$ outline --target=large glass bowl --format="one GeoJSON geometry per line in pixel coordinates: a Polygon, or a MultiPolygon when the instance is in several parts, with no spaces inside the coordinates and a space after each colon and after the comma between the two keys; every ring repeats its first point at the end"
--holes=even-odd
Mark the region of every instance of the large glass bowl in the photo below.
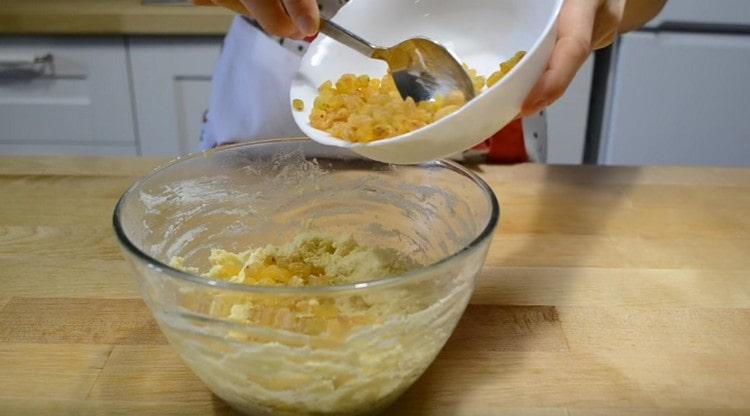
{"type": "Polygon", "coordinates": [[[178,159],[137,182],[121,197],[114,214],[114,227],[144,298],[165,334],[197,376],[232,407],[249,414],[374,414],[390,404],[424,372],[447,340],[468,303],[499,218],[498,203],[490,188],[476,175],[451,162],[438,161],[415,166],[393,166],[367,160],[342,149],[326,147],[304,139],[286,139],[234,145],[178,159]],[[405,274],[354,284],[322,287],[259,287],[212,280],[171,267],[170,258],[184,256],[186,265],[206,271],[211,248],[240,251],[269,244],[284,244],[308,228],[336,235],[349,234],[362,245],[395,249],[423,265],[405,274]],[[294,305],[334,305],[319,317],[296,313],[294,305]],[[238,320],[232,312],[236,304],[254,307],[253,318],[238,320]]]}

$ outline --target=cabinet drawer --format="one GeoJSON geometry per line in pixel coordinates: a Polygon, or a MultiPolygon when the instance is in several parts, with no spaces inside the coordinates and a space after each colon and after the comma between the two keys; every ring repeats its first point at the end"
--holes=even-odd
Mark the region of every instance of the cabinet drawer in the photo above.
{"type": "Polygon", "coordinates": [[[132,68],[134,95],[137,105],[137,123],[141,147],[141,153],[146,156],[174,156],[199,150],[203,113],[208,107],[210,99],[212,74],[221,50],[222,38],[214,37],[162,39],[163,38],[129,38],[129,48],[132,68]]]}
{"type": "Polygon", "coordinates": [[[0,45],[0,144],[11,145],[110,145],[136,148],[125,45],[123,39],[109,38],[45,38],[1,37],[0,45]]]}

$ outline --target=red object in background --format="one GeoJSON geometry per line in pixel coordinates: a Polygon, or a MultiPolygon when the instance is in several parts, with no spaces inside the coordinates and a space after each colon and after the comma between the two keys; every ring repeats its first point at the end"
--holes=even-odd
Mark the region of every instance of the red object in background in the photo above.
{"type": "Polygon", "coordinates": [[[519,119],[512,122],[500,131],[473,149],[483,152],[487,152],[486,162],[502,164],[511,164],[528,162],[529,158],[525,148],[522,119],[519,119]]]}

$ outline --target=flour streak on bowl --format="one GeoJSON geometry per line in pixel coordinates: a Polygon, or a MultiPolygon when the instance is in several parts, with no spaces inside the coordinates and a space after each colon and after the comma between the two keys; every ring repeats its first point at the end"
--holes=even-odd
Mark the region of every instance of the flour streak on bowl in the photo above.
{"type": "Polygon", "coordinates": [[[451,0],[427,0],[408,2],[401,0],[351,0],[333,20],[376,44],[389,46],[410,37],[423,36],[442,43],[467,64],[486,76],[496,71],[499,63],[511,57],[519,50],[527,50],[527,55],[507,76],[456,112],[430,125],[400,136],[364,144],[354,144],[334,137],[309,125],[309,116],[320,85],[327,80],[335,80],[345,73],[363,74],[379,78],[388,70],[385,63],[367,58],[322,35],[312,43],[292,84],[290,97],[302,99],[306,105],[303,111],[292,111],[296,123],[312,139],[323,144],[350,148],[358,154],[379,161],[398,164],[418,163],[449,156],[478,144],[498,131],[518,115],[524,100],[544,70],[554,47],[557,20],[563,0],[469,0],[458,2],[451,0]]]}

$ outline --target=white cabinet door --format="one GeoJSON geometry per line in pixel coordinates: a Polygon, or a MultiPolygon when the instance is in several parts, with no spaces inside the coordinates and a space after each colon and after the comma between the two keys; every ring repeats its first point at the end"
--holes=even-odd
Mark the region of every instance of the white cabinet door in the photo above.
{"type": "Polygon", "coordinates": [[[130,38],[129,43],[137,117],[137,123],[142,155],[174,156],[198,150],[203,114],[209,104],[211,85],[211,76],[221,48],[221,38],[130,38]]]}
{"type": "Polygon", "coordinates": [[[53,38],[3,37],[0,43],[0,153],[134,154],[137,150],[124,40],[115,38],[53,38]]]}
{"type": "Polygon", "coordinates": [[[614,69],[610,108],[606,120],[600,162],[611,164],[642,165],[649,164],[712,165],[750,165],[750,81],[750,36],[677,33],[633,33],[624,36],[619,45],[614,69]]]}

